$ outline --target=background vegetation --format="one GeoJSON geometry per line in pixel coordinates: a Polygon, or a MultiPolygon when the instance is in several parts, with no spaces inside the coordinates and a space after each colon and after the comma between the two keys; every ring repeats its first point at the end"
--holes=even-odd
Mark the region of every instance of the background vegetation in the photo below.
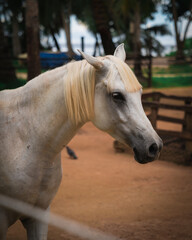
{"type": "Polygon", "coordinates": [[[95,38],[94,55],[99,49],[99,45],[103,47],[105,54],[113,54],[115,48],[119,43],[124,42],[127,54],[127,58],[133,60],[133,68],[137,77],[144,85],[156,87],[173,86],[185,86],[192,85],[192,71],[190,63],[192,56],[192,38],[187,39],[187,35],[192,19],[192,0],[106,0],[48,0],[44,1],[38,0],[0,0],[0,85],[0,89],[17,87],[25,83],[26,73],[28,73],[28,81],[41,72],[40,51],[50,50],[54,47],[61,52],[61,47],[57,39],[62,29],[65,31],[68,52],[67,53],[69,60],[75,56],[71,42],[70,25],[70,16],[75,15],[77,19],[86,24],[95,38]],[[160,57],[165,47],[156,39],[157,35],[167,35],[171,34],[170,29],[164,24],[142,28],[148,19],[153,19],[153,15],[160,7],[163,14],[167,16],[168,21],[172,21],[175,33],[174,33],[176,45],[175,50],[169,53],[166,57],[174,57],[175,61],[170,62],[173,64],[177,64],[165,69],[152,69],[152,56],[155,52],[160,57]],[[144,69],[142,64],[143,56],[148,60],[148,70],[144,69]],[[18,60],[17,57],[24,53],[27,58],[27,62],[18,60]],[[54,40],[45,44],[42,40],[46,36],[54,40]],[[152,79],[151,84],[146,80],[152,79]],[[182,24],[185,19],[186,25],[182,24]]]}

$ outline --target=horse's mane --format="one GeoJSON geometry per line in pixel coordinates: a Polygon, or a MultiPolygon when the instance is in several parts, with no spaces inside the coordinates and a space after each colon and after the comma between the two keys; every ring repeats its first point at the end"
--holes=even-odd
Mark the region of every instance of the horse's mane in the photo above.
{"type": "Polygon", "coordinates": [[[91,119],[91,118],[94,114],[94,98],[95,76],[95,69],[85,60],[81,61],[68,63],[67,65],[67,75],[65,80],[64,91],[64,95],[67,109],[68,113],[70,119],[77,124],[80,122],[84,122],[91,119]]]}
{"type": "MultiPolygon", "coordinates": [[[[95,68],[90,65],[86,60],[75,62],[67,63],[67,75],[65,79],[64,88],[64,95],[67,109],[70,120],[76,124],[80,122],[85,122],[91,119],[94,115],[94,101],[95,79],[95,68]]],[[[134,74],[127,64],[117,58],[113,56],[108,56],[99,59],[109,59],[113,62],[114,66],[109,68],[106,78],[108,81],[107,89],[109,93],[113,88],[115,76],[119,73],[127,91],[132,92],[138,91],[141,87],[141,86],[134,74]],[[116,67],[117,71],[114,70],[114,67],[116,67]]]]}

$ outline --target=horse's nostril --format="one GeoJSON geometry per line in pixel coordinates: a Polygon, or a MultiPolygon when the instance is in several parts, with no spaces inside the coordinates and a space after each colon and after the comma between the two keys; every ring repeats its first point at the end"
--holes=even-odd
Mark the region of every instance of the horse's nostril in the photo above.
{"type": "Polygon", "coordinates": [[[156,155],[159,149],[158,148],[157,144],[155,143],[153,143],[149,148],[149,154],[153,155],[154,157],[156,155]]]}

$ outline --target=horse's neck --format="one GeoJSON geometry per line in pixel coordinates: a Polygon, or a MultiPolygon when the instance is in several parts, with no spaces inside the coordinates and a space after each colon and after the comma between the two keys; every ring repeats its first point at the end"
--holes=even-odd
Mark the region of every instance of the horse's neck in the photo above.
{"type": "Polygon", "coordinates": [[[31,102],[30,107],[31,113],[29,117],[32,117],[31,127],[34,133],[32,137],[37,138],[37,142],[43,146],[48,148],[51,153],[57,154],[72,138],[76,133],[78,129],[82,125],[74,127],[69,120],[67,115],[64,98],[64,78],[66,71],[64,66],[55,70],[46,73],[33,80],[26,87],[27,90],[28,88],[30,101],[31,102]]]}

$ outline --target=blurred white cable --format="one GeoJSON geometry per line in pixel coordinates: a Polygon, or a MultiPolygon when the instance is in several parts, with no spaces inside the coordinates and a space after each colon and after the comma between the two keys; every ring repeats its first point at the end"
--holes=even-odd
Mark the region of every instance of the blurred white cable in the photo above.
{"type": "Polygon", "coordinates": [[[120,240],[120,238],[107,234],[104,233],[98,230],[96,230],[83,224],[77,222],[60,216],[33,206],[24,202],[5,196],[0,194],[0,206],[7,208],[20,213],[27,216],[31,217],[45,223],[49,224],[65,231],[71,234],[71,235],[79,237],[83,239],[96,240],[120,240]]]}

